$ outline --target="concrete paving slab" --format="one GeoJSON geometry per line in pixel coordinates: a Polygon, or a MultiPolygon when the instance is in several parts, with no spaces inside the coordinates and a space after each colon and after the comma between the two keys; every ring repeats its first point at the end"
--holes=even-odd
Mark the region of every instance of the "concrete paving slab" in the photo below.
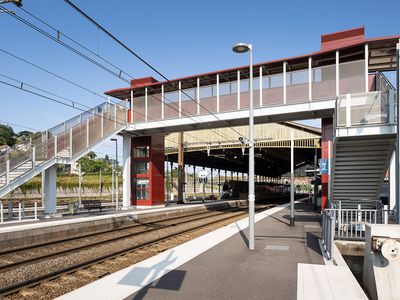
{"type": "Polygon", "coordinates": [[[135,265],[122,270],[61,297],[60,299],[242,299],[295,299],[297,295],[296,291],[297,283],[297,263],[310,263],[323,264],[317,238],[320,233],[305,228],[303,222],[318,224],[320,220],[319,213],[312,212],[306,204],[296,204],[298,220],[295,227],[289,227],[289,210],[283,207],[275,208],[257,215],[255,251],[249,251],[247,247],[247,230],[248,222],[247,218],[224,227],[174,248],[135,265]],[[282,246],[289,249],[284,251],[277,251],[265,250],[266,245],[282,246]],[[282,216],[270,213],[278,211],[284,212],[282,216]]]}

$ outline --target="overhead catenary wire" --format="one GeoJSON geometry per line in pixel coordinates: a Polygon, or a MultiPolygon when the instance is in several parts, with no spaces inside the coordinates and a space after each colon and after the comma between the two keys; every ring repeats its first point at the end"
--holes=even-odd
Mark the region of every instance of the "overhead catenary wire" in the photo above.
{"type": "MultiPolygon", "coordinates": [[[[20,8],[25,12],[40,22],[53,30],[57,32],[57,39],[47,32],[41,29],[30,22],[15,14],[8,14],[40,33],[56,42],[82,57],[90,62],[94,63],[97,66],[107,71],[118,78],[126,82],[130,82],[126,79],[121,77],[121,72],[129,76],[133,79],[135,78],[120,68],[117,67],[110,62],[101,57],[85,46],[69,37],[48,23],[30,13],[24,9],[20,8]],[[87,56],[78,50],[63,42],[59,38],[61,35],[78,45],[87,51],[105,61],[119,70],[120,74],[118,75],[110,70],[106,67],[100,64],[87,56]]],[[[171,100],[169,105],[167,102],[166,105],[170,107],[177,112],[179,111],[179,107],[174,103],[171,100]]],[[[0,5],[0,9],[8,13],[4,8],[0,5]]],[[[193,119],[194,117],[189,115],[185,115],[188,117],[193,119]]],[[[157,98],[153,98],[160,102],[163,102],[157,98]]],[[[169,100],[166,96],[164,99],[169,100]]]]}
{"type": "MultiPolygon", "coordinates": [[[[68,100],[72,102],[68,103],[64,102],[60,100],[52,98],[52,97],[44,95],[34,91],[27,89],[24,88],[24,86],[18,85],[13,84],[2,80],[0,80],[0,83],[23,91],[46,99],[53,102],[72,108],[78,110],[82,112],[86,112],[89,110],[81,108],[75,105],[78,102],[73,102],[72,100],[68,100]]],[[[121,125],[126,125],[126,123],[121,123],[117,121],[116,122],[121,125]]],[[[98,115],[97,117],[107,119],[107,118],[103,116],[103,117],[98,115]]],[[[83,107],[85,105],[79,104],[83,107]]],[[[27,84],[24,85],[28,86],[27,84]]],[[[88,107],[91,109],[93,108],[88,107]]],[[[118,120],[118,118],[115,119],[118,120]]]]}
{"type": "MultiPolygon", "coordinates": [[[[126,50],[133,55],[139,60],[160,76],[167,82],[170,84],[172,84],[171,80],[158,70],[154,67],[148,62],[125,44],[97,22],[69,0],[63,0],[70,6],[88,20],[112,39],[126,50]]],[[[212,112],[202,105],[200,103],[199,105],[218,120],[222,122],[230,128],[240,136],[244,137],[242,134],[232,127],[231,127],[227,121],[221,119],[212,112]]],[[[182,93],[186,95],[189,99],[197,103],[199,103],[189,95],[183,90],[179,88],[178,90],[182,93]]]]}
{"type": "MultiPolygon", "coordinates": [[[[45,21],[34,15],[26,10],[22,8],[21,8],[23,11],[32,17],[53,30],[57,32],[57,35],[63,36],[67,38],[71,41],[78,45],[93,55],[101,57],[93,51],[88,48],[85,46],[66,35],[56,28],[45,21]]],[[[173,109],[174,111],[179,112],[179,106],[168,98],[169,97],[164,96],[164,100],[169,100],[169,104],[168,102],[163,103],[165,104],[173,109]]],[[[197,118],[195,117],[197,116],[193,116],[189,113],[190,114],[185,114],[186,110],[181,108],[181,112],[183,112],[183,115],[191,119],[197,118]]],[[[150,94],[150,98],[154,99],[162,104],[162,100],[159,99],[151,95],[150,94]]],[[[125,71],[121,71],[125,74],[129,76],[133,79],[135,79],[132,75],[128,74],[129,73],[125,71]]],[[[223,138],[224,138],[224,136],[214,129],[211,129],[223,138]]],[[[117,67],[107,60],[105,61],[110,64],[116,68],[121,70],[122,69],[117,67]]],[[[153,120],[156,121],[160,121],[158,120],[153,120]]]]}
{"type": "MultiPolygon", "coordinates": [[[[0,76],[2,76],[8,79],[15,81],[19,85],[15,85],[5,81],[1,80],[0,79],[0,83],[32,94],[37,96],[62,105],[78,110],[82,112],[87,112],[87,109],[83,109],[75,105],[77,104],[85,108],[91,109],[93,108],[80,103],[67,98],[63,97],[57,95],[42,89],[29,84],[23,82],[16,79],[0,73],[0,76]],[[65,100],[70,102],[68,103],[64,102],[31,90],[25,88],[25,86],[31,87],[39,91],[46,93],[55,97],[60,97],[65,100]]],[[[115,116],[116,119],[118,124],[126,126],[126,122],[120,123],[121,119],[120,119],[115,116]]],[[[98,117],[106,119],[106,117],[104,116],[96,116],[98,117]]],[[[168,140],[174,143],[174,141],[166,138],[168,140]]]]}
{"type": "MultiPolygon", "coordinates": [[[[6,13],[10,16],[18,20],[28,26],[37,31],[43,35],[56,42],[85,59],[99,67],[107,72],[128,83],[131,81],[122,76],[122,73],[127,74],[125,75],[131,76],[124,72],[119,68],[118,69],[119,73],[117,73],[106,66],[93,59],[77,49],[62,41],[59,38],[55,37],[49,33],[30,22],[21,17],[14,13],[11,13],[0,4],[0,10],[6,13]]],[[[58,36],[60,33],[58,30],[57,32],[58,36]]],[[[94,54],[101,59],[101,57],[94,54]]]]}
{"type": "MultiPolygon", "coordinates": [[[[22,10],[34,18],[47,26],[53,30],[57,32],[58,39],[56,39],[50,34],[41,29],[30,22],[26,20],[21,17],[14,14],[10,15],[23,23],[56,42],[77,54],[93,63],[95,62],[84,54],[59,40],[59,36],[63,36],[81,47],[92,54],[97,56],[130,77],[134,78],[126,72],[119,68],[103,58],[99,56],[88,48],[76,41],[66,35],[48,23],[35,16],[27,11],[23,9],[22,10]]],[[[72,105],[71,107],[75,108],[75,104],[78,104],[84,107],[89,108],[89,107],[80,103],[66,98],[43,90],[35,87],[29,84],[31,87],[47,93],[54,96],[59,97],[68,101],[71,101],[72,105]]],[[[177,105],[171,101],[171,103],[177,107],[175,108],[167,103],[166,104],[176,111],[179,109],[177,105]]],[[[214,131],[219,135],[224,138],[226,138],[217,131],[214,131]]],[[[120,79],[127,81],[119,76],[116,76],[120,79]]],[[[0,4],[0,9],[5,10],[0,4]]],[[[193,136],[191,136],[200,141],[201,140],[193,136]]],[[[98,63],[94,64],[101,67],[98,63]]],[[[112,72],[111,71],[112,75],[117,75],[112,72]]],[[[159,99],[155,98],[156,100],[161,102],[159,99]]],[[[188,116],[189,118],[193,118],[193,116],[188,116]]],[[[103,70],[108,68],[102,67],[103,70]]],[[[166,96],[164,99],[169,100],[166,96]]],[[[186,135],[190,136],[187,132],[186,135]]],[[[159,120],[153,120],[159,122],[159,120]]],[[[205,143],[207,141],[201,141],[205,143]]],[[[139,112],[135,112],[139,114],[139,112]]]]}
{"type": "MultiPolygon", "coordinates": [[[[53,72],[38,65],[18,56],[17,55],[5,50],[0,48],[0,52],[2,52],[14,58],[32,66],[40,70],[60,79],[83,90],[84,90],[108,101],[108,97],[107,97],[79,84],[76,83],[64,77],[53,72]]],[[[111,99],[115,104],[116,102],[117,101],[111,99]]]]}

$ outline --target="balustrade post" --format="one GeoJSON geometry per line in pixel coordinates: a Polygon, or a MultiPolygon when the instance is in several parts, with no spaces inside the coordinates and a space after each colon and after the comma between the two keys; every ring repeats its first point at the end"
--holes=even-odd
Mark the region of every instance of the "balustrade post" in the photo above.
{"type": "Polygon", "coordinates": [[[200,79],[198,76],[197,81],[196,97],[198,99],[196,99],[197,101],[197,113],[199,116],[200,112],[200,79]]]}
{"type": "Polygon", "coordinates": [[[145,91],[145,122],[148,122],[148,89],[146,86],[145,91]]]}
{"type": "Polygon", "coordinates": [[[58,137],[56,134],[54,137],[54,158],[58,157],[57,156],[58,150],[58,137]]]}
{"type": "Polygon", "coordinates": [[[35,164],[36,158],[36,147],[34,147],[36,146],[32,147],[32,169],[35,169],[35,165],[37,164],[35,164]]]}
{"type": "Polygon", "coordinates": [[[86,140],[87,148],[89,147],[90,143],[90,136],[89,129],[90,131],[89,117],[86,121],[86,140]]]}
{"type": "Polygon", "coordinates": [[[309,57],[308,62],[308,73],[309,89],[309,101],[312,101],[312,79],[313,81],[312,74],[312,57],[309,57]]]}
{"type": "MultiPolygon", "coordinates": [[[[130,93],[130,123],[133,123],[134,112],[133,111],[134,106],[133,101],[133,90],[131,90],[130,93]]],[[[147,108],[147,102],[146,104],[146,110],[147,108]]]]}
{"type": "Polygon", "coordinates": [[[18,219],[20,222],[22,218],[21,203],[21,202],[19,202],[18,207],[18,219]]]}
{"type": "Polygon", "coordinates": [[[239,111],[240,109],[241,104],[240,93],[240,70],[238,70],[237,73],[237,107],[239,111]]]}
{"type": "MultiPolygon", "coordinates": [[[[116,130],[117,126],[117,106],[118,105],[114,104],[114,130],[116,130]]],[[[103,138],[104,134],[102,131],[102,136],[103,138]]],[[[102,119],[103,121],[103,118],[102,119]]]]}
{"type": "Polygon", "coordinates": [[[368,75],[369,73],[368,68],[369,52],[368,44],[365,44],[365,67],[364,65],[365,71],[365,92],[369,92],[369,87],[368,89],[369,81],[368,75]]]}
{"type": "Polygon", "coordinates": [[[220,88],[219,79],[219,74],[217,74],[216,77],[216,89],[217,105],[217,110],[218,114],[220,110],[220,95],[219,86],[220,88]]]}
{"type": "Polygon", "coordinates": [[[287,82],[286,74],[287,62],[283,62],[283,102],[285,105],[287,100],[286,93],[286,87],[287,83],[286,80],[287,82]]]}
{"type": "Polygon", "coordinates": [[[69,156],[70,160],[72,158],[73,148],[72,150],[73,145],[73,141],[72,140],[73,136],[73,132],[72,127],[70,127],[70,131],[69,133],[70,137],[69,144],[70,144],[69,147],[69,151],[70,151],[69,156]]]}
{"type": "Polygon", "coordinates": [[[4,222],[3,211],[3,204],[4,203],[0,202],[0,223],[3,223],[4,222]]]}
{"type": "Polygon", "coordinates": [[[37,220],[37,202],[35,202],[34,205],[34,219],[37,220]]]}
{"type": "Polygon", "coordinates": [[[339,52],[337,49],[336,53],[335,66],[336,73],[335,88],[336,92],[336,96],[339,96],[340,91],[339,86],[340,75],[339,72],[339,52]]]}
{"type": "Polygon", "coordinates": [[[165,107],[164,92],[164,85],[162,85],[161,88],[161,101],[162,99],[161,104],[161,118],[164,119],[165,111],[165,107]]]}
{"type": "MultiPolygon", "coordinates": [[[[102,111],[101,114],[101,137],[104,138],[104,111],[102,111]]],[[[115,116],[115,129],[116,127],[116,114],[115,116]]],[[[115,106],[116,108],[116,105],[115,106]]],[[[88,131],[89,133],[89,130],[88,131]]]]}
{"type": "Polygon", "coordinates": [[[264,106],[263,105],[263,84],[262,86],[263,80],[262,68],[260,65],[259,72],[259,97],[260,107],[264,106]]]}
{"type": "Polygon", "coordinates": [[[10,159],[9,156],[6,162],[6,184],[8,185],[10,181],[10,159]]]}

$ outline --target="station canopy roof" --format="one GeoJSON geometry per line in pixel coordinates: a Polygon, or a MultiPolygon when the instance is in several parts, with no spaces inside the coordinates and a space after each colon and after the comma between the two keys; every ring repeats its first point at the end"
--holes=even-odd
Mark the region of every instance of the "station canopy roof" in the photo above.
{"type": "MultiPolygon", "coordinates": [[[[320,149],[321,129],[293,122],[275,123],[259,124],[255,125],[255,173],[259,175],[274,177],[278,177],[290,171],[290,142],[291,133],[293,130],[295,141],[294,140],[295,149],[295,169],[307,165],[313,165],[315,153],[320,153],[320,149]]],[[[247,173],[248,169],[248,146],[240,143],[236,136],[230,128],[219,128],[213,131],[207,130],[201,130],[185,132],[183,138],[184,160],[185,164],[224,170],[247,173]]],[[[178,133],[172,133],[165,136],[165,155],[166,161],[173,162],[177,162],[178,158],[178,133]]],[[[244,134],[248,134],[248,126],[239,126],[234,129],[244,134]]]]}
{"type": "MultiPolygon", "coordinates": [[[[299,70],[308,68],[308,59],[311,58],[313,67],[318,67],[335,63],[335,53],[339,49],[340,58],[340,62],[359,60],[365,58],[365,45],[368,44],[368,58],[369,72],[384,71],[393,71],[396,67],[396,45],[399,41],[400,35],[372,38],[365,38],[364,27],[363,27],[327,34],[321,35],[321,50],[307,54],[260,63],[254,65],[254,77],[258,76],[261,68],[263,75],[279,74],[283,72],[283,62],[286,62],[289,71],[299,70]]],[[[179,78],[173,80],[160,82],[152,77],[148,77],[131,80],[131,86],[124,88],[119,88],[105,92],[105,94],[124,100],[130,99],[130,94],[132,90],[135,98],[144,95],[144,90],[147,86],[149,94],[155,93],[159,93],[163,84],[165,92],[178,90],[178,82],[181,82],[181,89],[193,88],[197,86],[197,78],[200,78],[201,85],[216,84],[216,74],[219,74],[220,83],[237,80],[237,71],[240,70],[242,79],[249,78],[249,65],[238,67],[229,69],[221,70],[179,78]]]]}

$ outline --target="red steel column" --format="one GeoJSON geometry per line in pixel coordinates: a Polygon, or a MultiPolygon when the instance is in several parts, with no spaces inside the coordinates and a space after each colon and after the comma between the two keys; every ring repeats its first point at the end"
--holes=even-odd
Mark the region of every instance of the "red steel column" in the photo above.
{"type": "MultiPolygon", "coordinates": [[[[333,136],[333,118],[327,118],[321,119],[322,135],[322,144],[321,159],[328,161],[329,156],[332,158],[332,152],[333,144],[332,146],[333,136]],[[331,155],[329,155],[329,147],[329,143],[331,143],[330,149],[331,151],[331,155]]],[[[321,207],[324,208],[328,207],[328,198],[329,174],[321,174],[321,195],[322,193],[321,207]]]]}

